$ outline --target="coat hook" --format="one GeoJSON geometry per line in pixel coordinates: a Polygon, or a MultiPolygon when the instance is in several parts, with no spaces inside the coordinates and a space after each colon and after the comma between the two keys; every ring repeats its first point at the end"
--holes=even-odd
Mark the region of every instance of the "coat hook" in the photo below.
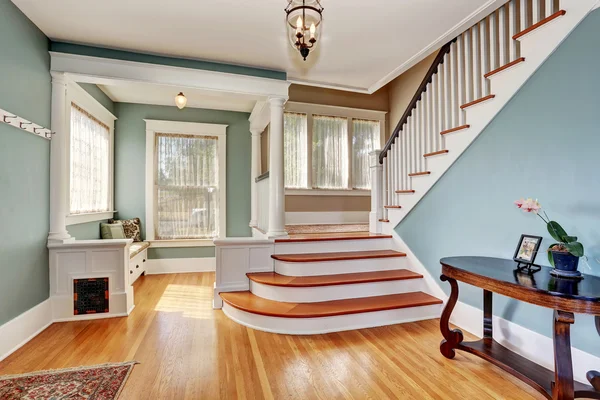
{"type": "Polygon", "coordinates": [[[47,130],[47,132],[45,132],[45,136],[47,139],[51,139],[52,137],[52,136],[56,133],[50,130],[47,130]]]}
{"type": "Polygon", "coordinates": [[[33,130],[35,134],[39,134],[42,133],[37,131],[42,131],[47,129],[45,128],[35,128],[34,126],[33,130]]]}
{"type": "Polygon", "coordinates": [[[33,123],[31,122],[20,122],[19,124],[20,128],[25,130],[27,129],[22,126],[24,125],[33,125],[33,123]]]}
{"type": "Polygon", "coordinates": [[[13,118],[15,119],[19,117],[16,116],[12,116],[4,115],[3,118],[3,122],[9,124],[11,123],[8,120],[7,122],[7,118],[13,118]]]}

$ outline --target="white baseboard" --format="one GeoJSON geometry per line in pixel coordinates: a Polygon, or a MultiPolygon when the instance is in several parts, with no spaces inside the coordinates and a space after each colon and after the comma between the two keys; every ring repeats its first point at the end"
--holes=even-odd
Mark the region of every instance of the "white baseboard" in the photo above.
{"type": "Polygon", "coordinates": [[[157,274],[187,273],[200,272],[210,272],[216,270],[216,261],[215,257],[208,257],[204,258],[186,258],[164,259],[148,259],[146,263],[146,274],[150,275],[157,274]]]}
{"type": "Polygon", "coordinates": [[[0,362],[4,359],[20,348],[48,327],[53,322],[51,304],[49,298],[41,303],[32,308],[11,320],[0,326],[0,362]]]}
{"type": "MultiPolygon", "coordinates": [[[[493,335],[495,340],[505,347],[534,362],[550,370],[554,371],[554,364],[553,339],[523,327],[500,317],[493,316],[493,335]]],[[[483,311],[477,308],[458,301],[452,314],[451,323],[481,338],[483,330],[483,311]]],[[[574,374],[574,379],[580,382],[589,384],[585,376],[588,370],[598,370],[600,365],[600,358],[576,348],[572,346],[572,354],[574,374]]]]}
{"type": "Polygon", "coordinates": [[[341,211],[337,212],[285,212],[285,220],[287,225],[293,225],[336,224],[369,224],[369,211],[341,211]]]}

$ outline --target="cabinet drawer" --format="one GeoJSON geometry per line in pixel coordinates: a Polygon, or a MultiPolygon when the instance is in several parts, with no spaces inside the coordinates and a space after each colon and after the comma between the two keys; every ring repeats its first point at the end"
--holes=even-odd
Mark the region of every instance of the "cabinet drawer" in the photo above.
{"type": "Polygon", "coordinates": [[[129,272],[128,270],[130,284],[133,284],[142,273],[146,270],[147,254],[147,249],[145,249],[138,254],[129,261],[129,272]]]}

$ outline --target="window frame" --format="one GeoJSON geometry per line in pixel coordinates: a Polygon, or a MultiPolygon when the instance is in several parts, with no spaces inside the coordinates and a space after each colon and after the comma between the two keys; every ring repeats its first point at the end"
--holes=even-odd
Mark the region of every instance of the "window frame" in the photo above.
{"type": "Polygon", "coordinates": [[[308,143],[307,178],[307,189],[285,189],[285,195],[307,195],[344,196],[371,196],[371,190],[359,189],[352,189],[352,149],[353,127],[352,120],[357,119],[379,121],[380,125],[380,148],[385,142],[385,125],[387,112],[354,108],[287,101],[283,112],[291,112],[305,114],[307,115],[307,139],[308,143]],[[348,125],[348,142],[349,140],[348,153],[349,161],[348,166],[349,167],[347,189],[320,189],[312,188],[312,160],[313,154],[312,150],[313,130],[313,115],[317,115],[346,118],[348,125]]]}
{"type": "Polygon", "coordinates": [[[146,241],[150,242],[153,247],[191,247],[214,246],[213,239],[171,239],[155,240],[156,195],[155,190],[156,162],[157,162],[155,149],[157,133],[168,133],[201,136],[217,136],[218,140],[219,192],[219,239],[226,237],[226,133],[228,125],[158,120],[145,119],[146,127],[146,159],[145,182],[145,198],[146,202],[145,209],[146,241]]]}
{"type": "Polygon", "coordinates": [[[113,217],[115,212],[114,207],[114,129],[116,117],[91,95],[87,92],[76,82],[68,82],[65,103],[66,123],[66,130],[68,133],[66,140],[66,146],[69,157],[66,168],[67,190],[68,207],[69,213],[66,217],[65,221],[67,226],[78,224],[105,220],[113,217]],[[109,189],[109,211],[89,213],[70,214],[71,183],[70,185],[71,169],[71,106],[72,102],[82,109],[83,109],[104,124],[109,127],[109,189]]]}

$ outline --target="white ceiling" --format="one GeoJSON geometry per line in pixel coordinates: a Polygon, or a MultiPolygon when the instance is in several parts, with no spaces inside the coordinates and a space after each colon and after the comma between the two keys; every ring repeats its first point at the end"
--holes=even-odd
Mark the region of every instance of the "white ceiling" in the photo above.
{"type": "MultiPolygon", "coordinates": [[[[179,92],[178,88],[167,86],[153,84],[126,82],[122,82],[117,85],[98,85],[99,88],[111,98],[114,102],[149,104],[154,105],[175,106],[175,97],[179,92]]],[[[229,93],[188,88],[183,92],[188,100],[187,107],[209,109],[234,111],[250,113],[256,103],[260,98],[257,96],[234,94],[229,93]]]]}
{"type": "Polygon", "coordinates": [[[149,53],[230,63],[286,71],[290,80],[320,86],[328,86],[372,92],[427,55],[460,32],[461,27],[506,0],[321,0],[325,9],[322,37],[317,51],[305,63],[290,45],[286,35],[284,7],[288,4],[286,0],[104,0],[100,1],[80,0],[12,0],[50,39],[149,53]]]}

